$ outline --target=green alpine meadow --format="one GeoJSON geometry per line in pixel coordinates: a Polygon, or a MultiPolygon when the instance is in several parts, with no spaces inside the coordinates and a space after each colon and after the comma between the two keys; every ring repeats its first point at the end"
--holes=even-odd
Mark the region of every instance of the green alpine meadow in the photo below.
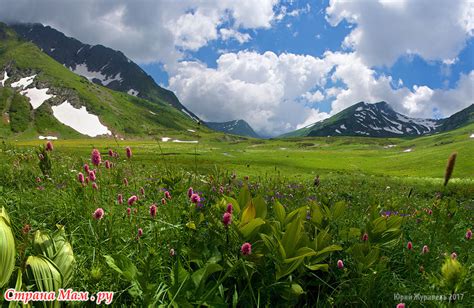
{"type": "Polygon", "coordinates": [[[381,1],[366,2],[326,1],[317,4],[310,1],[169,1],[143,2],[57,1],[45,2],[0,0],[0,307],[10,307],[226,307],[474,307],[474,79],[472,21],[467,1],[441,1],[434,7],[427,2],[381,1]]]}

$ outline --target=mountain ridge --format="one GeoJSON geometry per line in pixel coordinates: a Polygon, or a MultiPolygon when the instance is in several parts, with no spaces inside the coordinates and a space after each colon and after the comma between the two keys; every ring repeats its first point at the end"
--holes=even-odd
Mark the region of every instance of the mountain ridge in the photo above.
{"type": "Polygon", "coordinates": [[[257,138],[261,138],[245,120],[240,119],[236,120],[224,122],[205,122],[204,124],[210,128],[219,131],[227,133],[236,135],[257,138]]]}
{"type": "Polygon", "coordinates": [[[14,23],[9,26],[19,35],[24,39],[33,43],[38,46],[41,50],[60,63],[77,74],[83,76],[89,80],[100,85],[107,87],[113,90],[123,92],[154,102],[164,101],[185,114],[197,122],[201,121],[196,115],[182,104],[173,92],[158,85],[151,76],[146,73],[143,69],[123,54],[122,52],[99,44],[95,45],[85,44],[75,38],[69,37],[54,28],[37,23],[14,23]]]}
{"type": "Polygon", "coordinates": [[[458,128],[474,121],[474,104],[473,104],[445,119],[431,119],[411,118],[395,111],[392,108],[386,101],[380,101],[382,102],[372,103],[359,102],[343,110],[331,117],[309,125],[298,130],[281,135],[280,137],[325,136],[359,136],[382,137],[393,137],[422,136],[458,128]]]}

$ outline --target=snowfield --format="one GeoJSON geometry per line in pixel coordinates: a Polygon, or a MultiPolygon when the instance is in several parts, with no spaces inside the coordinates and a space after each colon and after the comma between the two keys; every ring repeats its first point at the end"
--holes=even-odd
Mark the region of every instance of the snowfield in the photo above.
{"type": "Polygon", "coordinates": [[[38,138],[41,140],[57,140],[58,138],[59,137],[51,136],[41,136],[41,134],[38,138]]]}
{"type": "Polygon", "coordinates": [[[171,142],[178,143],[197,143],[199,142],[194,140],[192,141],[185,141],[174,139],[176,140],[174,140],[171,142]]]}
{"type": "Polygon", "coordinates": [[[397,134],[402,134],[404,133],[396,128],[392,127],[384,127],[383,130],[391,132],[397,134]]]}
{"type": "Polygon", "coordinates": [[[401,114],[397,113],[396,117],[397,115],[398,120],[404,123],[412,124],[421,126],[426,127],[427,131],[431,131],[436,129],[439,125],[436,121],[429,119],[413,118],[409,118],[401,114]]]}
{"type": "Polygon", "coordinates": [[[197,143],[199,142],[194,140],[188,141],[184,141],[176,139],[174,139],[172,140],[172,138],[168,137],[163,137],[161,138],[162,142],[167,142],[171,140],[172,141],[171,142],[176,143],[197,143]]]}
{"type": "Polygon", "coordinates": [[[35,87],[36,88],[29,88],[20,92],[23,95],[29,98],[30,103],[33,109],[37,109],[39,107],[47,100],[55,96],[47,93],[49,90],[49,88],[39,89],[35,87]]]}
{"type": "Polygon", "coordinates": [[[106,86],[113,81],[117,81],[121,82],[123,80],[121,77],[120,73],[110,77],[103,74],[102,72],[98,71],[90,71],[85,63],[81,63],[83,64],[77,64],[75,68],[75,69],[70,68],[73,72],[86,78],[90,81],[94,80],[92,79],[97,79],[101,81],[102,85],[106,86]]]}
{"type": "MultiPolygon", "coordinates": [[[[50,88],[39,89],[35,87],[33,88],[27,88],[35,79],[36,75],[26,77],[22,78],[18,81],[11,84],[12,87],[17,88],[19,87],[25,89],[19,93],[29,98],[30,103],[33,109],[37,109],[39,107],[47,100],[55,96],[51,94],[47,94],[50,88]]],[[[5,71],[5,78],[2,82],[2,86],[8,77],[5,71]]]]}
{"type": "Polygon", "coordinates": [[[127,91],[128,94],[133,96],[137,96],[139,93],[139,91],[132,89],[131,89],[127,91]]]}
{"type": "Polygon", "coordinates": [[[3,87],[4,85],[4,84],[9,78],[9,77],[6,71],[4,72],[4,76],[2,80],[0,80],[0,82],[2,85],[3,87]]]}
{"type": "Polygon", "coordinates": [[[57,106],[52,106],[53,114],[57,120],[66,125],[72,128],[82,134],[87,135],[91,137],[95,137],[101,135],[111,135],[111,133],[106,126],[100,123],[98,116],[88,113],[85,106],[83,106],[79,109],[74,108],[67,100],[61,104],[57,106]]]}
{"type": "Polygon", "coordinates": [[[17,88],[15,87],[20,87],[24,89],[30,85],[33,81],[36,76],[36,74],[34,75],[22,78],[18,81],[11,84],[11,87],[17,88]]]}

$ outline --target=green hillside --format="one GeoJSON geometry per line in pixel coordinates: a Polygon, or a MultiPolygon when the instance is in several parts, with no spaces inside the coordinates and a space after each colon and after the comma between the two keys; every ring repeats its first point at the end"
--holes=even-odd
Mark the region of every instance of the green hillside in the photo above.
{"type": "Polygon", "coordinates": [[[448,118],[442,120],[442,124],[440,130],[442,131],[446,131],[458,128],[470,123],[474,123],[474,104],[471,104],[470,106],[454,114],[448,118]]]}

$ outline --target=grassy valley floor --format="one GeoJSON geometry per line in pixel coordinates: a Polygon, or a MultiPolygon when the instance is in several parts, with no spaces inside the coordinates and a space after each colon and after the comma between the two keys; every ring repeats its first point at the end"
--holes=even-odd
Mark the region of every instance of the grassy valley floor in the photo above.
{"type": "Polygon", "coordinates": [[[12,270],[1,289],[17,285],[20,290],[43,290],[67,287],[96,294],[100,291],[114,291],[114,305],[230,306],[323,306],[345,305],[361,307],[394,306],[403,301],[409,306],[453,304],[468,307],[473,303],[473,247],[469,233],[474,224],[474,142],[472,125],[452,132],[409,140],[337,137],[278,140],[245,139],[206,133],[191,133],[161,136],[154,140],[79,139],[54,141],[54,151],[44,151],[44,141],[12,140],[3,142],[0,152],[0,204],[10,217],[8,225],[14,238],[12,270]],[[446,162],[452,152],[458,152],[451,181],[443,187],[446,162]],[[101,152],[101,164],[94,167],[90,152],[95,148],[101,152]],[[34,258],[44,259],[46,271],[34,272],[34,258]],[[414,294],[439,295],[423,302],[409,297],[414,294]],[[163,137],[200,143],[162,142],[163,137]],[[95,171],[92,176],[84,171],[84,163],[95,171]],[[81,184],[80,172],[91,181],[81,184]],[[316,175],[320,175],[319,186],[312,185],[316,175]],[[127,159],[126,146],[131,148],[132,156],[127,159]],[[69,242],[72,249],[64,249],[69,242]]]}

